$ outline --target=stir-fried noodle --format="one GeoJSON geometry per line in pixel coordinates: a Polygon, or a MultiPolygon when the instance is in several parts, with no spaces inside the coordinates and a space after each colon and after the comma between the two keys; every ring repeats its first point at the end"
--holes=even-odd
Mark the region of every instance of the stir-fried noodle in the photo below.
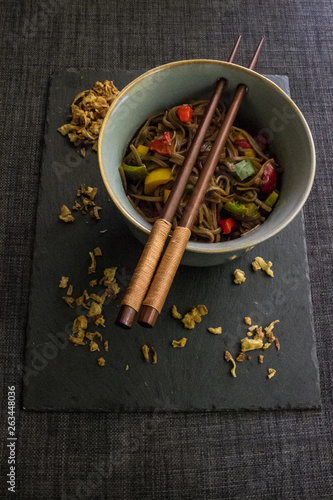
{"type": "MultiPolygon", "coordinates": [[[[267,165],[276,172],[277,166],[274,160],[267,155],[265,139],[261,136],[255,140],[248,132],[237,127],[232,128],[206,192],[192,229],[192,240],[215,242],[230,240],[245,234],[261,225],[272,210],[272,203],[266,204],[267,194],[275,189],[263,189],[263,182],[267,182],[267,165]],[[252,173],[241,180],[237,174],[240,163],[245,161],[247,165],[252,165],[252,173]],[[231,230],[226,231],[222,221],[232,218],[231,230]]],[[[161,215],[168,193],[171,189],[183,162],[208,103],[205,99],[189,103],[194,112],[189,123],[182,122],[177,114],[178,106],[147,120],[133,140],[123,161],[126,165],[139,166],[146,166],[148,174],[157,169],[171,169],[172,179],[157,186],[148,195],[145,189],[146,177],[136,179],[127,175],[121,166],[120,171],[128,198],[132,205],[149,223],[153,223],[161,215]],[[154,139],[162,137],[166,132],[170,132],[172,147],[172,153],[168,155],[153,151],[148,147],[154,139]],[[146,146],[143,154],[138,151],[139,145],[146,146]]],[[[219,104],[209,128],[182,198],[173,220],[173,229],[177,225],[182,215],[225,116],[226,110],[224,104],[219,104]]]]}

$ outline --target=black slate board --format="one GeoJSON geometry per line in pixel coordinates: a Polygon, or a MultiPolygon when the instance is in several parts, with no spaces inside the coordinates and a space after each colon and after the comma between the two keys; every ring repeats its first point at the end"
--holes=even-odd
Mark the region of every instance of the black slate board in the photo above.
{"type": "MultiPolygon", "coordinates": [[[[89,152],[84,160],[57,130],[65,122],[72,99],[81,90],[91,87],[97,80],[112,79],[120,89],[141,72],[137,71],[83,69],[69,70],[54,75],[51,80],[41,175],[26,350],[23,408],[32,410],[122,411],[147,410],[182,411],[236,409],[283,409],[320,407],[320,393],[303,218],[302,213],[282,232],[235,261],[211,268],[180,267],[161,315],[154,329],[148,330],[136,325],[129,332],[114,326],[120,302],[142,249],[141,245],[132,235],[110,199],[101,179],[96,153],[89,152]],[[90,260],[87,253],[98,246],[103,250],[103,256],[98,258],[97,277],[101,277],[104,267],[118,266],[117,279],[122,289],[118,299],[104,306],[107,328],[97,328],[109,342],[109,352],[91,353],[87,347],[76,347],[67,340],[74,318],[82,312],[81,308],[70,309],[62,300],[63,290],[57,287],[61,276],[69,276],[77,298],[94,276],[86,274],[90,260]],[[254,323],[266,326],[275,319],[281,320],[274,330],[282,345],[279,352],[273,346],[264,352],[264,364],[258,364],[258,351],[251,352],[253,358],[237,365],[237,379],[230,375],[230,364],[224,361],[225,349],[236,355],[239,350],[239,342],[246,334],[245,316],[250,316],[254,323]],[[98,187],[97,201],[103,208],[100,221],[93,220],[87,215],[77,214],[75,224],[65,224],[57,219],[62,204],[72,205],[80,183],[98,187]],[[181,322],[171,317],[170,310],[175,303],[183,314],[194,305],[206,304],[210,312],[194,330],[185,330],[181,322]],[[272,261],[275,275],[273,279],[262,272],[253,273],[250,264],[256,255],[272,261]],[[141,354],[141,345],[151,341],[158,354],[158,365],[145,364],[141,354]],[[232,283],[232,273],[236,267],[246,271],[247,281],[239,287],[232,283]],[[185,336],[189,339],[184,349],[172,349],[171,341],[185,336]],[[207,327],[220,325],[224,328],[221,336],[207,332],[207,327]],[[104,368],[97,366],[97,360],[101,355],[107,360],[104,368]],[[268,367],[278,371],[273,379],[267,379],[268,367]]],[[[276,81],[288,91],[288,77],[274,77],[276,81]]]]}

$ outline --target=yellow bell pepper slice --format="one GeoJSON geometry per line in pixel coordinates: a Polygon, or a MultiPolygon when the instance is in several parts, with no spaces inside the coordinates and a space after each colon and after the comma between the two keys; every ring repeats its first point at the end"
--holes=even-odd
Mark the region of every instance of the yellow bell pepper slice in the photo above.
{"type": "Polygon", "coordinates": [[[244,155],[247,157],[255,157],[256,155],[254,150],[252,149],[248,149],[244,150],[244,155]]]}
{"type": "Polygon", "coordinates": [[[143,156],[148,154],[149,149],[148,147],[143,145],[139,145],[137,148],[138,153],[143,156]]]}
{"type": "Polygon", "coordinates": [[[173,177],[171,168],[159,168],[150,172],[148,176],[145,178],[144,193],[148,195],[152,194],[154,192],[155,188],[159,186],[167,183],[171,180],[173,180],[173,177]]]}
{"type": "Polygon", "coordinates": [[[239,139],[245,139],[244,135],[242,133],[238,132],[234,132],[234,136],[236,140],[239,139]]]}
{"type": "Polygon", "coordinates": [[[168,199],[171,192],[171,190],[165,189],[164,192],[163,200],[165,204],[166,203],[168,199]]]}

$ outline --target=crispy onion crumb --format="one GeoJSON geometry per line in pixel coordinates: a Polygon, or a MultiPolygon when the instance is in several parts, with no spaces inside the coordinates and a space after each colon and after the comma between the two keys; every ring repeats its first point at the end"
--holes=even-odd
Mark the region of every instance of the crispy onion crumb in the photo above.
{"type": "Polygon", "coordinates": [[[218,327],[209,327],[207,330],[212,333],[215,334],[221,334],[222,332],[222,327],[220,326],[218,327]]]}
{"type": "Polygon", "coordinates": [[[178,341],[174,340],[172,342],[172,346],[175,348],[181,348],[185,346],[187,341],[187,338],[183,338],[178,341]]]}
{"type": "Polygon", "coordinates": [[[236,269],[233,274],[234,274],[234,283],[236,284],[240,284],[244,282],[245,282],[246,278],[245,277],[245,272],[239,269],[236,269]]]}
{"type": "Polygon", "coordinates": [[[207,307],[204,305],[199,305],[195,307],[192,310],[186,314],[185,315],[181,321],[183,322],[185,328],[189,329],[193,329],[196,325],[196,323],[200,323],[201,321],[201,316],[205,315],[209,312],[208,311],[207,307]]]}
{"type": "Polygon", "coordinates": [[[228,363],[230,361],[233,365],[233,369],[232,367],[231,372],[232,376],[236,378],[236,374],[235,372],[236,368],[236,364],[232,356],[229,351],[225,351],[225,359],[228,363]]]}
{"type": "Polygon", "coordinates": [[[257,271],[261,269],[265,271],[269,276],[274,277],[274,274],[271,268],[272,267],[272,263],[271,261],[265,262],[265,260],[264,259],[260,257],[256,257],[252,263],[252,267],[254,271],[257,271]]]}

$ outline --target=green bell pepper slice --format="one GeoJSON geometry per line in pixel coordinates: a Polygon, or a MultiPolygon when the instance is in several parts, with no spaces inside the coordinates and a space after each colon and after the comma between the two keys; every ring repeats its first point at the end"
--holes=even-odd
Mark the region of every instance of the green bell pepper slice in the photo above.
{"type": "Polygon", "coordinates": [[[225,203],[223,208],[229,212],[233,214],[241,217],[244,216],[251,217],[255,216],[258,212],[258,206],[254,203],[252,202],[247,204],[241,203],[237,201],[230,201],[225,203]]]}
{"type": "Polygon", "coordinates": [[[121,167],[124,172],[127,179],[136,181],[137,180],[142,179],[148,176],[148,171],[146,165],[142,164],[143,165],[136,166],[128,165],[122,162],[121,167]]]}
{"type": "Polygon", "coordinates": [[[277,191],[273,191],[273,192],[269,194],[269,195],[264,202],[267,206],[272,207],[274,207],[273,206],[277,200],[279,196],[279,193],[277,191]]]}

